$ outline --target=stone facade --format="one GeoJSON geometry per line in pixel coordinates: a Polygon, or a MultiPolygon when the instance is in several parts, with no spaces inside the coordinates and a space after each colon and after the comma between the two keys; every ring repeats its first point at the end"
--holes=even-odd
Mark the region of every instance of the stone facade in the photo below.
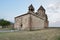
{"type": "Polygon", "coordinates": [[[48,19],[46,13],[45,15],[45,10],[41,5],[40,8],[36,11],[38,12],[34,12],[34,8],[31,4],[28,8],[30,9],[28,9],[29,11],[27,13],[19,16],[15,17],[15,21],[14,28],[20,30],[36,30],[41,29],[48,28],[48,19]]]}

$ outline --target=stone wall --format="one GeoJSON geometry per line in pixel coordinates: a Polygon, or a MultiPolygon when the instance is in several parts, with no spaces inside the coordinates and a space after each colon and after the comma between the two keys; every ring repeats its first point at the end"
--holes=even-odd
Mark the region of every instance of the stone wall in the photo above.
{"type": "Polygon", "coordinates": [[[41,19],[33,15],[31,15],[31,22],[32,30],[41,29],[45,28],[44,27],[44,20],[41,19]]]}
{"type": "Polygon", "coordinates": [[[21,26],[21,17],[17,17],[19,18],[15,18],[15,21],[14,28],[20,30],[21,28],[20,24],[21,26]]]}
{"type": "Polygon", "coordinates": [[[23,24],[21,29],[24,30],[31,30],[29,28],[30,24],[29,26],[30,16],[30,14],[26,14],[28,15],[22,16],[22,24],[23,24]]]}
{"type": "Polygon", "coordinates": [[[46,21],[45,22],[45,28],[48,28],[48,23],[50,22],[46,21]]]}
{"type": "Polygon", "coordinates": [[[29,30],[29,25],[30,27],[29,23],[30,19],[30,14],[29,14],[16,18],[15,19],[15,26],[14,27],[19,30],[29,30]],[[22,26],[21,27],[21,25],[22,25],[22,26]]]}

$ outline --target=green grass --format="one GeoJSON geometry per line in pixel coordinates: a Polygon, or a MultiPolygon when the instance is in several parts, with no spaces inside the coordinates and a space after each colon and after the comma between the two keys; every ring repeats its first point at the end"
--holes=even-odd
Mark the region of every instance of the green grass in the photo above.
{"type": "Polygon", "coordinates": [[[60,37],[60,29],[56,28],[52,29],[54,28],[51,29],[45,29],[37,31],[26,31],[14,32],[1,33],[0,34],[0,40],[57,40],[55,39],[60,40],[58,37],[60,37]]]}
{"type": "Polygon", "coordinates": [[[56,40],[60,40],[60,35],[55,38],[56,40]]]}
{"type": "Polygon", "coordinates": [[[11,30],[11,28],[0,28],[0,30],[11,30]]]}

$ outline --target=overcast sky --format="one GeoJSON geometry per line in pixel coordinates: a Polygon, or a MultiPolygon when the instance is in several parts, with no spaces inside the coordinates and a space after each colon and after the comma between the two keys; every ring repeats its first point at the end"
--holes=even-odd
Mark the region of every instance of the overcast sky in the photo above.
{"type": "Polygon", "coordinates": [[[49,26],[55,27],[53,26],[60,27],[60,0],[0,0],[0,20],[2,18],[6,20],[8,20],[12,22],[14,22],[14,17],[15,17],[22,14],[27,13],[28,9],[28,7],[31,3],[34,7],[35,9],[35,13],[41,5],[46,9],[46,13],[48,17],[49,22],[49,26]]]}

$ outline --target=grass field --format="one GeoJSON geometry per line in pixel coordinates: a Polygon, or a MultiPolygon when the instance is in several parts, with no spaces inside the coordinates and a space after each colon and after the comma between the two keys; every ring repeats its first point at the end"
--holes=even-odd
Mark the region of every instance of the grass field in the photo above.
{"type": "Polygon", "coordinates": [[[0,36],[0,40],[60,40],[60,29],[58,28],[51,28],[49,29],[45,29],[37,31],[26,31],[14,32],[7,32],[5,33],[6,32],[2,33],[1,31],[0,36]]]}

